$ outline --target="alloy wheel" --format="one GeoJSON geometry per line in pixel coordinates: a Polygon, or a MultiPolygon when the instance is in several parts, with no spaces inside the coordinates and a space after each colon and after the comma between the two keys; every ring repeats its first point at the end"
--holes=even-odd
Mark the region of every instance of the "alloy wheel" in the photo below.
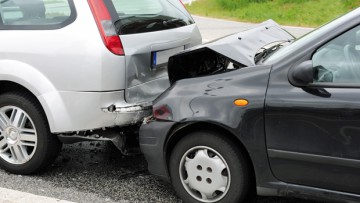
{"type": "Polygon", "coordinates": [[[17,107],[13,106],[6,106],[1,108],[0,109],[0,157],[7,162],[11,164],[18,165],[27,163],[34,155],[36,150],[38,138],[37,137],[37,132],[34,123],[27,113],[23,110],[17,107]]]}

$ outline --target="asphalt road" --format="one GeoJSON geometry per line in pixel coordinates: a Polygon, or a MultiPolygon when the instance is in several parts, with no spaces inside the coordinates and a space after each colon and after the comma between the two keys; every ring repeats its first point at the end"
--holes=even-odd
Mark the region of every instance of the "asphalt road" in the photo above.
{"type": "MultiPolygon", "coordinates": [[[[38,195],[46,196],[69,201],[90,203],[95,202],[161,202],[172,203],[181,202],[175,195],[170,185],[149,174],[146,169],[146,162],[142,156],[124,157],[111,143],[101,142],[87,143],[65,145],[60,155],[53,165],[44,172],[40,174],[32,176],[22,176],[10,174],[0,169],[0,187],[27,192],[38,195]]],[[[227,21],[215,20],[199,17],[195,17],[205,40],[209,40],[246,29],[254,25],[227,21]]],[[[284,198],[258,197],[253,203],[313,203],[315,202],[295,199],[284,198]]],[[[310,30],[291,28],[296,30],[297,35],[310,30]]]]}
{"type": "MultiPolygon", "coordinates": [[[[130,202],[156,202],[173,203],[182,202],[175,195],[169,184],[149,174],[146,169],[146,162],[142,156],[125,157],[109,142],[88,142],[65,146],[55,163],[44,172],[40,174],[31,176],[23,176],[10,174],[0,169],[0,186],[6,188],[59,199],[82,203],[117,202],[123,203],[130,202]]],[[[295,199],[283,198],[259,197],[252,203],[316,203],[313,202],[295,199]]]]}

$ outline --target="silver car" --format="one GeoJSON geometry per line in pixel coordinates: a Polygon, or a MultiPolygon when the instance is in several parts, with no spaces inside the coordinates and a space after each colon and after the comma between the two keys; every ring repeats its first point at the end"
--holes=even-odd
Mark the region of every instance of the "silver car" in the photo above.
{"type": "Polygon", "coordinates": [[[167,62],[169,57],[188,48],[201,43],[201,36],[197,27],[180,0],[5,0],[0,1],[0,166],[13,173],[30,174],[40,171],[50,164],[57,156],[63,143],[70,143],[86,140],[110,140],[125,152],[126,140],[131,139],[122,133],[127,127],[136,126],[151,110],[152,101],[169,86],[167,71],[167,62]]]}

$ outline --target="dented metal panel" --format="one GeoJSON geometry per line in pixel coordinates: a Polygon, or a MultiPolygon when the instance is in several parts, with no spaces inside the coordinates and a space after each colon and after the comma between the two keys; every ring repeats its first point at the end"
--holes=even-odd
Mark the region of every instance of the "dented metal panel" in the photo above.
{"type": "Polygon", "coordinates": [[[152,61],[151,57],[154,52],[169,50],[180,47],[188,48],[197,45],[201,43],[201,36],[196,24],[190,25],[175,29],[167,30],[159,32],[154,32],[121,36],[122,42],[124,46],[126,66],[126,88],[125,93],[126,102],[131,104],[143,102],[151,101],[169,87],[169,83],[166,63],[163,67],[151,68],[152,61]]]}
{"type": "Polygon", "coordinates": [[[266,45],[276,42],[290,41],[296,38],[281,28],[276,22],[272,20],[268,20],[249,30],[232,35],[204,45],[205,46],[225,56],[246,66],[251,66],[255,65],[254,59],[256,54],[260,49],[266,45]]]}
{"type": "Polygon", "coordinates": [[[197,77],[225,72],[241,68],[255,65],[255,57],[259,50],[267,45],[279,42],[290,41],[294,39],[294,37],[280,27],[277,23],[272,20],[268,20],[249,30],[235,34],[189,49],[174,56],[169,59],[168,71],[170,82],[173,83],[180,79],[197,77]]]}
{"type": "Polygon", "coordinates": [[[208,48],[246,66],[251,66],[255,65],[254,59],[256,54],[260,49],[266,45],[276,42],[290,41],[295,39],[295,37],[285,30],[281,28],[281,26],[272,20],[268,20],[251,29],[224,37],[189,49],[177,55],[181,55],[185,53],[201,49],[202,48],[208,48]]]}

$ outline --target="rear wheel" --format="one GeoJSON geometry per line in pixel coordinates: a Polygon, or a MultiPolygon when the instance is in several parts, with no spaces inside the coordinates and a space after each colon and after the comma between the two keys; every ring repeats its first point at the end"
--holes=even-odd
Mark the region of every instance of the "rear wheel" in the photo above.
{"type": "Polygon", "coordinates": [[[232,202],[242,202],[246,197],[249,190],[249,172],[247,163],[244,156],[235,144],[221,135],[210,132],[196,132],[186,136],[177,143],[170,157],[169,166],[172,184],[179,197],[186,202],[219,202],[223,203],[232,202]]]}
{"type": "Polygon", "coordinates": [[[35,173],[43,169],[54,161],[60,150],[62,145],[55,135],[52,135],[49,129],[45,115],[39,104],[31,95],[23,93],[8,93],[0,95],[0,166],[10,172],[18,174],[30,174],[35,173]]]}

